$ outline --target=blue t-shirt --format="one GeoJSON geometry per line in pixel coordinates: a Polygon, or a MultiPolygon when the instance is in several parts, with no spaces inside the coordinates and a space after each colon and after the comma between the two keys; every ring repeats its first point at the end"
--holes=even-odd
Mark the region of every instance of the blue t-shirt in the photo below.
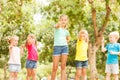
{"type": "Polygon", "coordinates": [[[107,44],[105,48],[107,49],[107,59],[106,64],[118,64],[118,55],[110,54],[110,51],[117,52],[119,52],[120,50],[120,44],[118,43],[113,43],[115,44],[110,43],[108,44],[107,44]]]}
{"type": "Polygon", "coordinates": [[[57,28],[59,29],[55,29],[54,32],[54,46],[63,46],[68,45],[67,42],[66,37],[70,35],[68,31],[69,30],[67,30],[63,28],[57,28]]]}

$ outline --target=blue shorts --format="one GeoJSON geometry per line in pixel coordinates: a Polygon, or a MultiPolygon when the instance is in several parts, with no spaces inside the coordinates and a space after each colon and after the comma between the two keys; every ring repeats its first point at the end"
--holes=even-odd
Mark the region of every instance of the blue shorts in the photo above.
{"type": "Polygon", "coordinates": [[[76,68],[88,68],[88,60],[86,61],[76,61],[76,68]]]}
{"type": "Polygon", "coordinates": [[[37,61],[29,60],[27,60],[26,63],[26,68],[37,68],[37,61]]]}
{"type": "Polygon", "coordinates": [[[63,54],[69,55],[68,54],[68,46],[54,46],[54,51],[53,56],[59,56],[63,54]]]}
{"type": "Polygon", "coordinates": [[[19,64],[8,64],[8,68],[10,72],[20,72],[21,68],[21,65],[19,64]]]}

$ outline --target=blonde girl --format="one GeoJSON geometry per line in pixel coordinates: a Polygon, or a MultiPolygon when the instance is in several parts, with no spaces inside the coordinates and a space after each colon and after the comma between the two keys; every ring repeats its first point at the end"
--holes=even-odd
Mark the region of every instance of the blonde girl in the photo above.
{"type": "Polygon", "coordinates": [[[37,41],[35,35],[31,34],[29,34],[26,41],[26,46],[28,53],[26,64],[27,72],[27,80],[31,80],[29,79],[32,78],[32,80],[36,80],[36,72],[38,57],[37,45],[37,41]]]}
{"type": "Polygon", "coordinates": [[[8,64],[8,68],[10,72],[10,76],[9,80],[17,80],[18,73],[21,69],[21,66],[20,53],[24,52],[22,50],[22,48],[17,47],[18,43],[19,37],[15,35],[16,36],[12,36],[8,41],[10,45],[9,46],[9,55],[10,53],[8,64]]]}
{"type": "Polygon", "coordinates": [[[87,80],[86,71],[87,66],[88,68],[88,57],[87,57],[88,43],[89,39],[87,30],[80,30],[79,35],[78,33],[78,38],[76,46],[76,54],[75,58],[76,64],[76,69],[75,80],[79,80],[81,76],[82,79],[80,80],[87,80]]]}
{"type": "Polygon", "coordinates": [[[55,26],[54,33],[54,46],[53,61],[53,66],[52,71],[51,80],[55,80],[56,74],[58,67],[58,65],[61,58],[61,79],[59,80],[67,80],[66,77],[66,64],[68,56],[68,44],[70,37],[70,35],[67,29],[66,29],[68,22],[68,16],[66,15],[61,15],[58,22],[55,26]]]}

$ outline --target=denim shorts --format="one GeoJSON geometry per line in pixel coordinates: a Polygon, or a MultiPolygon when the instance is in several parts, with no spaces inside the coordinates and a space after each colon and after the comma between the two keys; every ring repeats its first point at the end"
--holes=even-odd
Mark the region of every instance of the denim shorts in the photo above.
{"type": "Polygon", "coordinates": [[[37,61],[29,60],[27,60],[26,63],[26,68],[37,68],[37,61]]]}
{"type": "Polygon", "coordinates": [[[88,60],[86,61],[76,61],[76,68],[88,68],[88,60]]]}
{"type": "Polygon", "coordinates": [[[63,54],[69,55],[68,54],[68,46],[54,46],[54,51],[53,56],[59,56],[63,54]]]}
{"type": "Polygon", "coordinates": [[[20,72],[21,69],[21,65],[19,64],[8,64],[8,70],[11,72],[20,72]]]}

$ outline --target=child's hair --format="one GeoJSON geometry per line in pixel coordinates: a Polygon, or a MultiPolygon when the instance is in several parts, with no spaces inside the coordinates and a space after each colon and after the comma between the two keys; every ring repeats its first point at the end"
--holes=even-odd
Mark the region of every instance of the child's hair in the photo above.
{"type": "Polygon", "coordinates": [[[79,40],[81,40],[81,34],[84,34],[82,33],[87,34],[87,38],[84,40],[87,42],[89,42],[89,38],[87,30],[80,30],[78,36],[79,40]]]}
{"type": "Polygon", "coordinates": [[[66,17],[68,20],[68,16],[64,14],[63,14],[61,15],[60,15],[59,19],[63,18],[61,17],[66,17]]]}
{"type": "Polygon", "coordinates": [[[111,35],[115,37],[118,42],[119,36],[119,32],[118,31],[114,31],[110,33],[109,36],[111,36],[111,35]]]}
{"type": "Polygon", "coordinates": [[[37,42],[36,38],[34,34],[30,34],[27,36],[26,45],[28,44],[27,41],[29,37],[30,37],[34,39],[35,39],[35,46],[37,46],[37,42]]]}
{"type": "Polygon", "coordinates": [[[19,40],[19,37],[15,35],[13,36],[11,36],[8,40],[9,45],[10,44],[12,40],[16,39],[19,40]]]}

